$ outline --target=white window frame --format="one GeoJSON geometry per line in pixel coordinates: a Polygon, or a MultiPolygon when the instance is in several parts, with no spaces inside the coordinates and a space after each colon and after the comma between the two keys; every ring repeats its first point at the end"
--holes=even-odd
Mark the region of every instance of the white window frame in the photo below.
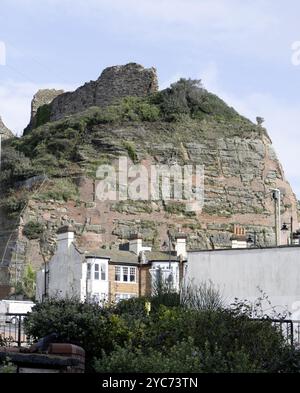
{"type": "Polygon", "coordinates": [[[89,261],[87,264],[87,279],[90,280],[91,280],[92,274],[91,275],[92,271],[92,265],[89,261]]]}
{"type": "Polygon", "coordinates": [[[121,293],[115,293],[115,301],[118,302],[122,300],[127,300],[133,298],[137,298],[137,294],[133,293],[123,293],[119,292],[121,293]]]}
{"type": "Polygon", "coordinates": [[[99,263],[95,263],[94,266],[94,279],[95,281],[99,281],[100,279],[100,265],[99,263]],[[97,271],[96,269],[97,266],[97,271]],[[97,279],[96,277],[97,274],[97,279]]]}
{"type": "Polygon", "coordinates": [[[101,263],[100,266],[100,280],[102,281],[106,281],[106,277],[107,273],[106,271],[106,267],[105,263],[101,263]]]}
{"type": "Polygon", "coordinates": [[[123,266],[117,265],[119,266],[115,266],[115,282],[119,282],[124,283],[133,284],[137,283],[137,267],[133,266],[123,266]],[[121,280],[117,280],[116,277],[117,275],[116,270],[117,268],[120,273],[118,274],[121,280]],[[134,281],[131,281],[129,277],[134,276],[134,281]],[[128,281],[124,280],[124,276],[127,275],[127,280],[128,281]],[[134,274],[132,274],[133,270],[134,268],[134,274]]]}

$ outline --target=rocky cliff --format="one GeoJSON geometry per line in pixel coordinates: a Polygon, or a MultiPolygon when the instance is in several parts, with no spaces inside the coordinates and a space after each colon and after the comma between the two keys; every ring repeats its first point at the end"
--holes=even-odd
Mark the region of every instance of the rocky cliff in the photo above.
{"type": "Polygon", "coordinates": [[[60,95],[53,100],[51,106],[51,118],[62,119],[48,122],[30,131],[24,137],[5,143],[2,184],[6,184],[7,193],[2,190],[1,220],[9,235],[14,227],[11,250],[4,250],[7,234],[2,234],[2,255],[7,267],[7,275],[2,277],[2,285],[7,284],[8,276],[13,284],[21,278],[23,264],[31,262],[37,269],[51,255],[55,247],[55,232],[60,225],[70,223],[76,228],[77,241],[82,248],[117,247],[126,241],[131,233],[138,230],[153,248],[162,249],[167,239],[167,229],[173,234],[179,229],[187,233],[189,248],[229,247],[234,223],[243,225],[249,233],[256,231],[259,245],[274,245],[274,205],[271,188],[282,189],[282,220],[289,220],[292,215],[297,224],[297,201],[283,171],[266,130],[241,116],[216,96],[208,92],[196,81],[182,80],[163,91],[157,93],[157,80],[154,69],[146,70],[136,64],[120,67],[114,67],[104,70],[97,83],[91,82],[75,92],[60,95]],[[161,200],[155,201],[148,200],[102,201],[97,198],[96,192],[99,181],[95,173],[100,164],[115,163],[119,156],[127,156],[130,163],[142,163],[147,169],[153,164],[168,164],[175,161],[178,165],[191,164],[204,164],[205,176],[204,183],[205,201],[203,210],[198,212],[187,212],[184,201],[161,200]],[[91,105],[86,111],[77,112],[91,105]]]}
{"type": "Polygon", "coordinates": [[[58,96],[64,93],[64,91],[62,90],[50,89],[40,89],[34,96],[31,103],[31,113],[30,122],[25,131],[25,133],[30,130],[38,126],[39,125],[40,117],[41,117],[43,112],[43,108],[44,108],[44,112],[48,104],[49,104],[58,96]],[[39,116],[38,115],[38,111],[40,111],[39,116]]]}
{"type": "Polygon", "coordinates": [[[46,120],[54,121],[62,118],[68,115],[77,113],[94,106],[99,106],[104,107],[123,97],[132,96],[142,97],[158,91],[158,82],[155,68],[146,69],[141,65],[134,63],[130,63],[124,66],[115,66],[104,69],[97,81],[90,81],[73,92],[68,92],[64,93],[60,90],[51,89],[40,90],[34,97],[32,101],[31,122],[25,130],[25,133],[46,120]],[[38,107],[40,110],[38,114],[38,107]]]}
{"type": "Polygon", "coordinates": [[[13,133],[6,127],[1,118],[0,116],[0,133],[2,136],[3,141],[5,139],[7,139],[13,137],[13,133]]]}

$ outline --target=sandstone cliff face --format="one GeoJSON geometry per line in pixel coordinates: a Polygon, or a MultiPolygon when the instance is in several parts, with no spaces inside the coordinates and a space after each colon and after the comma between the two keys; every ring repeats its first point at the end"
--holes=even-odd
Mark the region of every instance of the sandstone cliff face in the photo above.
{"type": "Polygon", "coordinates": [[[92,106],[106,106],[112,103],[115,99],[127,96],[134,96],[143,97],[158,90],[158,85],[156,71],[154,68],[147,69],[135,63],[130,63],[124,66],[117,66],[106,68],[102,73],[97,81],[92,81],[77,89],[76,91],[63,94],[53,100],[51,107],[51,112],[50,121],[57,120],[65,116],[79,112],[92,106]]]}
{"type": "MultiPolygon", "coordinates": [[[[43,263],[42,253],[48,260],[55,249],[56,231],[60,225],[70,223],[75,227],[77,240],[81,248],[117,247],[128,240],[129,235],[137,230],[142,233],[145,241],[156,249],[161,249],[167,238],[167,229],[174,233],[179,229],[187,234],[189,248],[229,247],[234,223],[243,225],[249,234],[256,230],[258,245],[275,245],[274,201],[271,196],[271,188],[280,188],[282,192],[282,221],[289,221],[292,215],[297,230],[297,200],[288,182],[265,129],[237,115],[228,116],[214,115],[214,109],[199,118],[184,117],[172,123],[161,118],[153,121],[140,121],[133,117],[126,121],[104,118],[102,111],[91,110],[56,123],[49,123],[34,130],[20,141],[19,149],[24,151],[33,161],[37,151],[42,152],[38,164],[45,157],[49,167],[54,163],[58,167],[53,178],[29,189],[25,188],[18,193],[28,193],[28,202],[20,217],[16,219],[12,255],[4,255],[8,265],[10,281],[14,283],[14,274],[21,276],[23,264],[30,262],[37,268],[43,263]],[[99,201],[94,194],[98,184],[95,174],[97,167],[103,163],[115,163],[119,156],[128,156],[131,161],[142,163],[148,168],[155,163],[168,164],[171,159],[179,164],[202,164],[205,170],[204,209],[194,214],[187,214],[184,204],[166,200],[154,201],[99,201]],[[31,222],[41,224],[43,231],[42,237],[30,238],[23,229],[31,222]],[[72,161],[66,166],[67,159],[72,161]]],[[[98,81],[87,84],[75,92],[60,95],[52,102],[52,116],[56,119],[91,106],[108,106],[115,98],[130,95],[143,96],[157,90],[157,80],[154,69],[146,70],[134,63],[123,67],[114,67],[104,70],[98,81]]],[[[9,226],[10,222],[5,220],[2,212],[3,225],[9,226]]],[[[206,95],[204,100],[207,108],[210,97],[206,95]]],[[[0,286],[8,282],[0,277],[0,286]]],[[[285,244],[287,239],[283,237],[281,242],[285,244]]],[[[214,105],[218,100],[212,96],[214,105]]],[[[218,102],[222,107],[226,104],[218,102]]]]}
{"type": "MultiPolygon", "coordinates": [[[[19,240],[24,253],[21,258],[25,261],[33,261],[36,268],[43,263],[40,251],[40,246],[37,240],[28,240],[22,233],[27,222],[38,222],[44,224],[46,241],[45,255],[50,256],[55,246],[56,230],[60,225],[71,223],[76,229],[77,240],[82,248],[96,249],[100,247],[119,247],[136,230],[142,233],[145,241],[159,250],[167,239],[167,229],[174,233],[179,229],[188,234],[188,248],[208,249],[214,247],[230,247],[233,224],[243,225],[249,233],[257,232],[258,245],[275,245],[274,222],[274,203],[271,197],[271,188],[280,188],[282,192],[282,220],[289,221],[291,215],[297,223],[297,202],[274,151],[270,139],[263,128],[249,124],[243,124],[243,136],[239,135],[239,125],[228,127],[225,137],[226,124],[214,122],[200,126],[194,121],[175,128],[166,124],[131,125],[119,127],[96,127],[93,133],[92,144],[94,150],[90,150],[90,159],[94,153],[97,159],[107,157],[112,163],[120,155],[127,155],[123,142],[130,140],[135,149],[139,162],[148,167],[154,163],[167,163],[168,158],[175,156],[179,164],[203,164],[205,168],[205,203],[202,211],[194,215],[186,214],[181,205],[170,201],[111,201],[101,202],[94,197],[98,182],[86,176],[75,176],[78,187],[78,197],[67,202],[46,198],[42,192],[35,195],[24,212],[19,229],[19,240]]],[[[281,238],[284,245],[287,239],[281,238]]]]}
{"type": "Polygon", "coordinates": [[[2,138],[3,140],[13,137],[13,133],[5,126],[0,116],[0,133],[2,136],[2,138]]]}

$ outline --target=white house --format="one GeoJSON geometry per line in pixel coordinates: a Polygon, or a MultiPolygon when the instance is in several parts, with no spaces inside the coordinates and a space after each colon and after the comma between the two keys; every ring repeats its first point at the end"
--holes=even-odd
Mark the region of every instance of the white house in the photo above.
{"type": "Polygon", "coordinates": [[[40,270],[37,274],[36,298],[40,301],[45,297],[75,297],[81,300],[90,299],[97,301],[117,301],[121,299],[146,295],[152,293],[159,276],[163,278],[173,289],[178,290],[184,271],[183,265],[186,261],[186,240],[184,235],[180,234],[176,237],[175,250],[170,252],[152,251],[150,247],[143,246],[141,237],[138,233],[132,236],[125,250],[109,249],[87,250],[83,251],[77,247],[74,236],[74,231],[69,225],[59,229],[57,233],[57,250],[47,266],[40,270]]]}

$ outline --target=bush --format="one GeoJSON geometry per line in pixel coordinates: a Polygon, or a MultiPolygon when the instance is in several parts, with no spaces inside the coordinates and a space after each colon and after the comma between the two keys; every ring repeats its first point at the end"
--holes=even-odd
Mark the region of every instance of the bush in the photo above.
{"type": "Polygon", "coordinates": [[[126,141],[126,142],[123,143],[124,146],[127,151],[129,157],[133,163],[136,163],[138,159],[135,148],[135,145],[131,142],[126,141]]]}
{"type": "Polygon", "coordinates": [[[38,303],[32,310],[24,322],[26,334],[33,336],[33,338],[38,339],[52,333],[57,333],[59,337],[58,341],[72,343],[83,347],[86,352],[87,367],[90,368],[93,357],[101,357],[103,351],[111,352],[113,348],[113,343],[122,344],[130,338],[130,333],[122,317],[113,313],[109,310],[94,303],[82,303],[76,299],[66,299],[62,300],[56,299],[50,299],[42,303],[38,303]]]}
{"type": "Polygon", "coordinates": [[[26,205],[27,201],[27,196],[25,195],[11,195],[11,194],[4,198],[5,199],[1,202],[1,206],[6,212],[10,217],[14,217],[23,210],[26,205]]]}
{"type": "Polygon", "coordinates": [[[159,106],[166,120],[170,121],[174,121],[182,119],[186,115],[193,118],[202,119],[207,115],[212,115],[218,118],[232,119],[240,117],[234,109],[229,106],[217,96],[206,91],[203,87],[200,80],[185,79],[181,78],[180,80],[173,84],[168,88],[158,93],[152,97],[152,102],[159,106]]]}
{"type": "Polygon", "coordinates": [[[13,186],[16,182],[25,180],[39,173],[33,166],[30,159],[21,152],[17,150],[12,146],[8,145],[4,145],[2,152],[1,163],[0,180],[2,187],[6,186],[13,186]]]}
{"type": "Polygon", "coordinates": [[[203,350],[196,346],[192,337],[188,337],[170,348],[165,348],[159,349],[148,348],[144,351],[129,344],[126,348],[118,346],[108,357],[104,352],[101,360],[95,361],[94,366],[96,372],[108,372],[119,373],[123,372],[154,373],[193,373],[216,372],[250,372],[255,370],[247,354],[242,350],[232,351],[226,357],[217,347],[212,351],[207,344],[203,350]]]}
{"type": "Polygon", "coordinates": [[[38,222],[32,221],[28,221],[30,222],[26,223],[23,229],[23,235],[27,237],[30,240],[35,239],[39,239],[43,233],[44,229],[42,224],[38,222]]]}
{"type": "Polygon", "coordinates": [[[196,296],[205,295],[197,309],[179,301],[177,295],[171,292],[167,295],[158,294],[149,299],[143,298],[130,299],[108,307],[102,307],[96,304],[79,302],[75,299],[67,299],[63,300],[51,299],[41,304],[37,304],[25,320],[25,332],[37,339],[54,332],[59,334],[58,341],[74,343],[86,349],[88,369],[100,372],[249,372],[277,372],[300,371],[299,353],[288,345],[282,335],[269,320],[256,321],[249,318],[247,304],[244,312],[244,303],[236,303],[233,308],[226,309],[211,299],[218,299],[218,295],[203,287],[200,291],[196,291],[196,296]],[[145,310],[145,300],[151,301],[152,307],[149,316],[145,310]]]}
{"type": "Polygon", "coordinates": [[[60,201],[77,200],[79,196],[78,188],[76,186],[71,180],[64,178],[60,179],[55,179],[50,182],[47,186],[46,190],[39,193],[36,198],[44,200],[52,199],[60,201]]]}
{"type": "Polygon", "coordinates": [[[38,127],[50,121],[51,109],[51,105],[47,104],[40,106],[37,111],[36,116],[35,123],[35,127],[38,127]]]}
{"type": "Polygon", "coordinates": [[[33,300],[35,299],[36,279],[36,273],[33,269],[30,263],[25,268],[22,276],[21,281],[18,282],[16,287],[15,290],[15,294],[18,295],[22,295],[26,299],[33,300]]]}

